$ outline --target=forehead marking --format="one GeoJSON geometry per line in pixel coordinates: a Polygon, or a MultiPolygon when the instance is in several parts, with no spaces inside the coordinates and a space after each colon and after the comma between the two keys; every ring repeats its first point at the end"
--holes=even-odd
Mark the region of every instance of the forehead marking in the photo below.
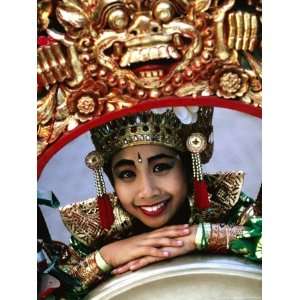
{"type": "Polygon", "coordinates": [[[138,163],[142,163],[142,158],[139,152],[138,153],[138,163]]]}

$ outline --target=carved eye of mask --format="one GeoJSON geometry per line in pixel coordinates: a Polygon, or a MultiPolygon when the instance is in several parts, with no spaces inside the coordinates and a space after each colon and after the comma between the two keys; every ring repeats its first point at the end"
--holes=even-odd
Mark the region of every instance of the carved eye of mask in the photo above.
{"type": "Polygon", "coordinates": [[[118,8],[109,12],[109,13],[107,21],[110,28],[116,31],[122,31],[127,27],[128,23],[128,15],[125,9],[119,8],[118,8]]]}
{"type": "Polygon", "coordinates": [[[173,5],[168,1],[161,1],[154,7],[153,11],[154,17],[159,21],[163,23],[166,23],[171,21],[175,14],[175,11],[173,5]]]}

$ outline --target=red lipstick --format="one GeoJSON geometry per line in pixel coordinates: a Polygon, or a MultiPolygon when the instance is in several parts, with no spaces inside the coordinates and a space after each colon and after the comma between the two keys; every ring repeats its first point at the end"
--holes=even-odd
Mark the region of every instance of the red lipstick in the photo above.
{"type": "Polygon", "coordinates": [[[167,203],[168,205],[169,200],[165,200],[165,201],[160,202],[154,205],[148,206],[139,206],[139,209],[146,215],[152,217],[157,217],[161,215],[165,210],[167,207],[167,203]]]}

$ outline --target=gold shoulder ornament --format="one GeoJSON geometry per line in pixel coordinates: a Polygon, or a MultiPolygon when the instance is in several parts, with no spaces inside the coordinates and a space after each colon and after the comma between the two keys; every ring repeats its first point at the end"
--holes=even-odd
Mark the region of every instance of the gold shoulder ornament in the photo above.
{"type": "Polygon", "coordinates": [[[87,200],[71,204],[60,208],[60,213],[64,224],[69,231],[74,237],[85,245],[94,248],[100,242],[104,244],[110,241],[120,239],[125,236],[129,236],[132,229],[132,225],[130,217],[120,206],[115,195],[113,194],[108,194],[113,207],[114,221],[109,231],[101,229],[99,217],[99,212],[98,203],[96,198],[91,198],[87,200]]]}

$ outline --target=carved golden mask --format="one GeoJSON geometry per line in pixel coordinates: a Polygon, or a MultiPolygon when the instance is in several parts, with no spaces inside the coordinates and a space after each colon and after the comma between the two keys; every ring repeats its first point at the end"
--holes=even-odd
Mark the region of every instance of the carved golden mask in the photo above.
{"type": "Polygon", "coordinates": [[[65,130],[71,130],[82,123],[112,111],[134,106],[138,103],[150,99],[155,99],[167,96],[181,97],[186,96],[216,96],[226,99],[233,99],[257,106],[261,106],[261,99],[260,28],[261,0],[144,0],[64,0],[52,1],[40,0],[38,14],[39,18],[38,27],[38,85],[42,95],[38,100],[38,122],[39,154],[43,151],[48,144],[56,140],[65,130]]]}
{"type": "Polygon", "coordinates": [[[74,6],[67,6],[66,1],[61,3],[57,10],[58,21],[66,28],[66,38],[73,41],[78,52],[81,64],[84,65],[94,60],[99,73],[105,71],[107,83],[111,84],[114,78],[118,83],[122,79],[128,87],[134,85],[138,87],[129,93],[134,96],[142,97],[138,89],[153,90],[160,90],[149,94],[157,96],[168,93],[168,89],[174,91],[184,82],[193,80],[194,76],[193,70],[197,68],[201,63],[207,63],[211,60],[214,49],[213,29],[206,26],[209,21],[208,15],[204,14],[195,21],[186,17],[188,5],[181,1],[113,1],[99,1],[94,9],[86,9],[84,14],[74,13],[74,6]],[[162,89],[169,84],[168,88],[162,89]],[[188,70],[182,74],[185,69],[188,70]]]}

